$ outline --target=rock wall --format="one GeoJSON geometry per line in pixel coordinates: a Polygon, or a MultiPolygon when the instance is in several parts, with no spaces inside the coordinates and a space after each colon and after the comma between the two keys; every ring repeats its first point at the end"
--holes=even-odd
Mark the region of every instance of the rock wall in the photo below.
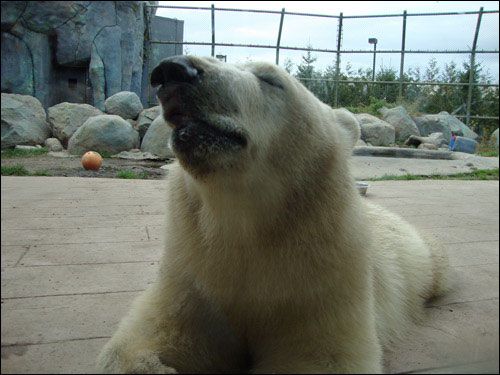
{"type": "MultiPolygon", "coordinates": [[[[145,63],[148,56],[144,41],[151,33],[152,20],[156,18],[152,9],[144,6],[159,4],[153,1],[2,1],[1,24],[1,56],[2,92],[35,96],[46,108],[64,101],[90,104],[104,111],[104,101],[109,97],[121,91],[130,91],[135,93],[147,104],[143,74],[149,73],[148,69],[144,70],[145,63]]],[[[173,30],[163,29],[162,40],[182,40],[183,21],[171,20],[176,26],[173,30]]]]}

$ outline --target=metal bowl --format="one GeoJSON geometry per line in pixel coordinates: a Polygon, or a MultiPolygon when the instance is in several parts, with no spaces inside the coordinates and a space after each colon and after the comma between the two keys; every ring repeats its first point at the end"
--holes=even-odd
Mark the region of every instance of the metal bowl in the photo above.
{"type": "Polygon", "coordinates": [[[361,196],[366,196],[367,190],[369,188],[370,184],[362,182],[356,182],[356,186],[361,196]]]}

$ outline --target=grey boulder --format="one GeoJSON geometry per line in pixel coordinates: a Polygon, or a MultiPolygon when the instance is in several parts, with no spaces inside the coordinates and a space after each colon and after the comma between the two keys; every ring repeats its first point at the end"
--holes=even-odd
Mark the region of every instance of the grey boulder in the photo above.
{"type": "Polygon", "coordinates": [[[361,139],[368,143],[369,142],[374,146],[378,146],[394,144],[395,140],[395,131],[394,127],[387,122],[379,119],[372,115],[363,113],[361,114],[357,114],[355,115],[360,125],[361,131],[361,139]]]}
{"type": "Polygon", "coordinates": [[[422,143],[416,148],[420,149],[429,150],[438,150],[438,147],[436,145],[429,143],[422,143]]]}
{"type": "Polygon", "coordinates": [[[432,144],[438,148],[443,147],[447,147],[448,143],[443,134],[444,133],[437,132],[433,133],[426,137],[418,136],[413,135],[409,137],[405,143],[405,145],[418,147],[422,144],[432,144]]]}
{"type": "Polygon", "coordinates": [[[449,144],[452,136],[455,135],[462,136],[470,139],[477,140],[479,136],[473,131],[459,120],[445,111],[443,111],[437,114],[430,114],[417,117],[414,120],[422,136],[427,136],[432,133],[437,132],[441,132],[449,144]]]}
{"type": "Polygon", "coordinates": [[[405,108],[400,106],[390,109],[383,107],[380,112],[381,112],[383,119],[393,126],[395,130],[395,141],[402,141],[406,140],[409,136],[414,135],[420,136],[420,133],[415,123],[408,114],[405,108]]]}
{"type": "Polygon", "coordinates": [[[139,97],[134,92],[126,91],[121,91],[111,96],[104,102],[106,113],[120,116],[125,120],[130,119],[135,120],[143,109],[143,107],[139,97]]]}
{"type": "Polygon", "coordinates": [[[100,115],[88,118],[83,125],[77,130],[69,140],[68,149],[69,153],[75,155],[81,155],[90,150],[112,154],[116,154],[122,151],[126,151],[132,149],[137,148],[139,143],[139,136],[129,123],[119,116],[113,115],[100,115]]]}
{"type": "Polygon", "coordinates": [[[420,132],[420,135],[425,137],[433,133],[438,132],[442,133],[448,144],[452,136],[451,125],[448,117],[442,114],[443,112],[439,114],[428,114],[416,117],[413,119],[417,126],[420,132]]]}
{"type": "Polygon", "coordinates": [[[460,136],[468,138],[474,140],[478,140],[479,135],[472,130],[466,125],[455,117],[451,115],[448,112],[444,111],[439,113],[440,116],[448,121],[449,121],[451,131],[453,136],[460,136]]]}
{"type": "Polygon", "coordinates": [[[64,102],[48,108],[49,121],[51,125],[54,136],[59,139],[64,147],[67,147],[69,139],[79,127],[83,125],[86,120],[91,117],[104,114],[103,112],[92,106],[87,104],[81,104],[64,102]]]}
{"type": "Polygon", "coordinates": [[[151,108],[145,109],[140,113],[136,123],[134,129],[138,131],[141,139],[143,139],[146,132],[153,121],[161,114],[161,110],[160,106],[156,106],[151,108]]]}
{"type": "Polygon", "coordinates": [[[497,128],[492,134],[490,138],[490,142],[496,147],[499,148],[499,128],[497,128]]]}
{"type": "Polygon", "coordinates": [[[44,143],[45,144],[43,145],[51,151],[55,152],[59,152],[63,150],[63,148],[58,138],[47,138],[44,143]]]}
{"type": "Polygon", "coordinates": [[[50,137],[51,132],[46,119],[46,114],[39,100],[34,97],[27,95],[1,93],[1,149],[10,148],[19,145],[33,145],[42,144],[46,138],[50,137]]]}
{"type": "Polygon", "coordinates": [[[169,141],[172,133],[172,129],[167,125],[162,116],[158,116],[151,124],[148,129],[143,139],[141,147],[141,151],[150,153],[157,156],[161,159],[171,158],[175,156],[169,145],[169,141]]]}

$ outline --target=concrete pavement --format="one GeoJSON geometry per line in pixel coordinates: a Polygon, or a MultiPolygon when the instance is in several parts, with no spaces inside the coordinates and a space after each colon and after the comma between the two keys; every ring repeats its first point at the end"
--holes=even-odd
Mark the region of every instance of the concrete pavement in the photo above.
{"type": "MultiPolygon", "coordinates": [[[[2,308],[1,313],[2,373],[91,373],[96,355],[114,331],[133,300],[154,279],[161,251],[164,192],[164,181],[84,178],[34,177],[1,177],[1,261],[2,308]]],[[[389,372],[450,373],[498,373],[499,323],[499,181],[430,181],[372,181],[366,199],[387,207],[442,240],[450,251],[457,282],[455,289],[445,297],[428,304],[426,321],[392,352],[387,354],[385,361],[389,372]]]]}
{"type": "MultiPolygon", "coordinates": [[[[351,160],[351,164],[354,177],[359,180],[370,178],[379,178],[385,175],[396,175],[396,176],[409,174],[420,175],[428,175],[432,174],[443,175],[448,175],[460,173],[465,173],[480,169],[492,169],[499,168],[499,157],[482,157],[477,155],[461,153],[452,153],[454,158],[449,160],[441,159],[401,158],[374,156],[354,156],[351,160]]],[[[396,149],[394,150],[415,151],[420,151],[422,150],[404,149],[396,149]]],[[[372,147],[369,149],[378,149],[372,147]]]]}

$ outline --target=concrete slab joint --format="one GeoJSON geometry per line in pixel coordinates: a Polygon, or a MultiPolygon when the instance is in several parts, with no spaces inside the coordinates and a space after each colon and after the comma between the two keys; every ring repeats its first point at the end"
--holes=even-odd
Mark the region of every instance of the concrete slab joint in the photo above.
{"type": "MultiPolygon", "coordinates": [[[[44,177],[9,177],[1,176],[2,336],[2,373],[92,373],[95,357],[110,336],[136,296],[155,279],[162,248],[165,182],[156,180],[127,180],[44,177]]],[[[498,372],[499,254],[499,181],[372,181],[365,199],[389,208],[423,230],[439,238],[450,251],[452,266],[457,276],[456,286],[450,294],[429,304],[425,323],[415,328],[410,340],[404,341],[385,357],[387,372],[443,373],[464,371],[480,373],[498,372]]]]}

